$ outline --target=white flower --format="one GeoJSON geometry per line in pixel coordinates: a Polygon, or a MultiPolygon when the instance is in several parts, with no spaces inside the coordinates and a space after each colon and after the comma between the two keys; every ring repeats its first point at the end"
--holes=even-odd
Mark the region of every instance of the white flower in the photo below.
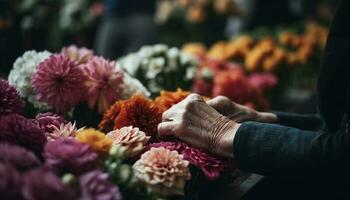
{"type": "Polygon", "coordinates": [[[195,65],[196,67],[197,63],[197,60],[192,56],[186,53],[181,53],[180,60],[180,65],[184,66],[187,65],[195,65]]]}
{"type": "Polygon", "coordinates": [[[37,65],[43,61],[51,55],[51,53],[47,51],[40,52],[32,51],[26,51],[21,57],[17,58],[9,75],[9,83],[16,88],[19,93],[21,97],[26,99],[33,104],[35,108],[42,110],[47,110],[50,108],[47,104],[39,102],[35,97],[35,93],[32,86],[31,79],[32,75],[36,72],[37,65]]]}
{"type": "Polygon", "coordinates": [[[172,49],[171,47],[167,53],[167,56],[169,60],[177,60],[180,54],[180,50],[177,48],[173,47],[172,49]]]}
{"type": "Polygon", "coordinates": [[[167,45],[163,44],[157,44],[153,46],[154,55],[155,54],[157,55],[165,53],[168,51],[169,47],[167,45]]]}
{"type": "Polygon", "coordinates": [[[139,58],[148,58],[152,56],[153,56],[154,51],[153,50],[152,46],[143,46],[143,48],[142,46],[140,50],[139,50],[137,55],[141,57],[139,58]]]}
{"type": "Polygon", "coordinates": [[[165,66],[165,59],[163,57],[159,57],[157,58],[152,58],[149,62],[148,68],[146,73],[146,77],[149,79],[154,79],[158,74],[162,72],[165,66]]]}
{"type": "Polygon", "coordinates": [[[135,77],[140,67],[142,59],[138,54],[132,53],[120,59],[117,63],[117,67],[125,71],[131,75],[135,77]]]}
{"type": "Polygon", "coordinates": [[[140,81],[136,79],[131,77],[128,73],[124,73],[123,82],[123,87],[122,85],[123,90],[122,93],[122,97],[125,99],[131,98],[134,94],[139,93],[140,93],[148,97],[149,95],[150,97],[150,92],[144,87],[140,81]]]}

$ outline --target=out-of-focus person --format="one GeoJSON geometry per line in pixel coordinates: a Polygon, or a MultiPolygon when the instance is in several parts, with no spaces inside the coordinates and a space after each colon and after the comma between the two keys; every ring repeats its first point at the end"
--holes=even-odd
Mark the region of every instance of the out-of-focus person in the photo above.
{"type": "Polygon", "coordinates": [[[139,48],[143,45],[155,43],[156,39],[156,27],[153,18],[155,7],[155,0],[104,0],[105,5],[104,12],[104,16],[98,31],[97,32],[97,37],[95,43],[95,49],[98,54],[109,59],[114,59],[119,57],[126,53],[137,50],[139,48]]]}

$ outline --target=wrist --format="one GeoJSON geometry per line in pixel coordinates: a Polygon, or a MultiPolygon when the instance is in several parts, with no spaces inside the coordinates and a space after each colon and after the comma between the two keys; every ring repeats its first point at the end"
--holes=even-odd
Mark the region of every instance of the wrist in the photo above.
{"type": "Polygon", "coordinates": [[[209,137],[209,141],[208,144],[209,150],[218,155],[225,157],[229,157],[233,158],[233,143],[234,137],[240,125],[226,117],[222,116],[217,119],[217,123],[213,124],[213,129],[209,137]]]}

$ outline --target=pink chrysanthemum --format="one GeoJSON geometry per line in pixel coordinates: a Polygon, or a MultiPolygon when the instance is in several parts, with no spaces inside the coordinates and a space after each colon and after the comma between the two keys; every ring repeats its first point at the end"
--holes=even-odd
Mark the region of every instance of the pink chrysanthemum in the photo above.
{"type": "Polygon", "coordinates": [[[86,47],[78,48],[78,47],[74,45],[69,45],[71,46],[65,47],[63,48],[61,52],[64,55],[68,57],[73,61],[75,61],[79,64],[85,64],[92,58],[94,54],[92,50],[85,48],[86,47]]]}
{"type": "Polygon", "coordinates": [[[52,133],[55,129],[54,127],[59,127],[61,123],[66,123],[65,119],[62,117],[54,113],[48,112],[46,113],[39,113],[33,120],[34,123],[45,132],[46,136],[48,133],[52,133]]]}
{"type": "Polygon", "coordinates": [[[77,104],[83,99],[85,91],[85,85],[84,87],[85,78],[84,74],[82,70],[77,64],[78,63],[72,61],[67,57],[63,55],[52,55],[38,65],[37,71],[32,77],[32,84],[38,100],[47,103],[51,106],[55,108],[59,112],[63,112],[68,110],[73,107],[77,104]]]}
{"type": "Polygon", "coordinates": [[[233,168],[231,163],[225,160],[223,160],[209,154],[202,150],[198,148],[192,147],[185,143],[180,141],[173,141],[169,142],[163,142],[155,143],[148,145],[148,148],[158,148],[162,147],[167,149],[170,150],[174,150],[183,155],[185,160],[189,161],[190,164],[197,167],[201,169],[201,170],[207,178],[213,180],[219,178],[221,173],[222,172],[233,168]]]}
{"type": "Polygon", "coordinates": [[[0,115],[3,115],[13,113],[17,113],[21,114],[24,110],[24,103],[21,99],[16,90],[13,86],[9,85],[8,81],[4,80],[0,80],[0,115]]]}
{"type": "Polygon", "coordinates": [[[108,109],[115,101],[120,99],[120,97],[122,90],[123,76],[123,72],[115,70],[115,61],[106,60],[102,57],[93,57],[84,67],[84,71],[87,78],[84,85],[88,88],[87,94],[87,98],[90,109],[94,109],[97,103],[98,112],[102,113],[108,109]]]}
{"type": "Polygon", "coordinates": [[[60,138],[72,137],[73,138],[75,137],[78,131],[83,130],[81,129],[78,130],[76,127],[76,123],[75,122],[73,123],[69,122],[65,124],[63,123],[57,126],[55,125],[52,126],[53,130],[53,131],[46,134],[48,141],[51,141],[56,140],[60,138]]]}

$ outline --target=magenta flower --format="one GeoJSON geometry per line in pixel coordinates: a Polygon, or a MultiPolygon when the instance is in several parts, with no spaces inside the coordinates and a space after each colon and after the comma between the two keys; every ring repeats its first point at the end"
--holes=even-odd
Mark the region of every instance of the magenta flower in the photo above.
{"type": "Polygon", "coordinates": [[[21,195],[21,179],[19,174],[13,166],[0,162],[0,196],[2,200],[22,200],[23,198],[21,195]]]}
{"type": "Polygon", "coordinates": [[[118,187],[117,186],[112,184],[108,179],[108,174],[102,173],[102,172],[98,170],[94,170],[94,171],[89,172],[79,177],[79,180],[81,192],[81,198],[85,200],[121,200],[122,198],[121,194],[118,187]]]}
{"type": "Polygon", "coordinates": [[[39,113],[35,118],[33,121],[36,125],[40,127],[45,133],[46,135],[53,132],[56,129],[53,127],[59,127],[62,123],[66,123],[65,119],[62,117],[56,114],[49,112],[47,113],[39,113]]]}
{"type": "Polygon", "coordinates": [[[94,57],[83,67],[87,80],[85,81],[85,85],[87,89],[87,98],[90,109],[94,109],[97,104],[98,112],[101,113],[105,112],[113,103],[121,98],[123,79],[123,72],[116,70],[115,65],[115,61],[110,61],[106,60],[102,57],[94,57]]]}
{"type": "Polygon", "coordinates": [[[11,165],[17,169],[17,171],[22,172],[26,171],[30,169],[38,167],[41,164],[38,158],[31,152],[21,147],[15,145],[4,143],[0,143],[0,163],[5,163],[11,165]]]}
{"type": "Polygon", "coordinates": [[[278,78],[274,75],[271,73],[255,73],[251,75],[250,75],[248,80],[251,85],[255,87],[258,91],[263,92],[267,89],[269,89],[275,87],[278,83],[278,78]]]}
{"type": "Polygon", "coordinates": [[[62,49],[61,54],[62,54],[68,57],[73,61],[75,61],[79,64],[85,64],[92,58],[94,54],[92,50],[85,48],[86,47],[78,48],[78,47],[74,45],[69,45],[71,46],[65,47],[62,49]]]}
{"type": "Polygon", "coordinates": [[[0,116],[3,115],[14,113],[18,113],[19,114],[23,113],[24,109],[24,103],[21,99],[15,88],[13,86],[9,85],[8,81],[4,80],[0,80],[0,116]]]}
{"type": "Polygon", "coordinates": [[[22,194],[25,200],[49,200],[47,199],[54,200],[75,200],[73,191],[60,180],[55,174],[50,171],[43,169],[36,169],[28,172],[24,175],[23,179],[23,183],[22,194]]]}
{"type": "Polygon", "coordinates": [[[71,138],[63,138],[48,142],[44,150],[44,157],[46,160],[46,164],[49,168],[54,170],[58,172],[58,173],[71,172],[76,175],[78,175],[97,168],[99,163],[98,162],[98,156],[91,148],[88,144],[79,143],[75,139],[71,138]]]}
{"type": "Polygon", "coordinates": [[[9,114],[11,115],[4,116],[0,118],[0,142],[6,142],[16,144],[34,152],[38,156],[40,157],[44,146],[47,140],[43,131],[30,120],[24,117],[17,114],[9,114]]]}
{"type": "Polygon", "coordinates": [[[33,74],[32,79],[32,84],[38,100],[47,103],[54,108],[59,112],[64,112],[70,109],[79,103],[84,98],[85,88],[84,84],[85,80],[85,77],[81,67],[79,67],[77,63],[72,61],[67,57],[63,55],[52,55],[38,65],[37,72],[33,74]]]}
{"type": "Polygon", "coordinates": [[[190,164],[191,164],[200,168],[204,174],[208,179],[213,180],[217,179],[220,177],[220,173],[225,169],[225,163],[224,163],[219,159],[215,157],[210,155],[203,151],[197,148],[187,146],[183,151],[182,153],[184,157],[184,159],[190,162],[190,164]]]}

